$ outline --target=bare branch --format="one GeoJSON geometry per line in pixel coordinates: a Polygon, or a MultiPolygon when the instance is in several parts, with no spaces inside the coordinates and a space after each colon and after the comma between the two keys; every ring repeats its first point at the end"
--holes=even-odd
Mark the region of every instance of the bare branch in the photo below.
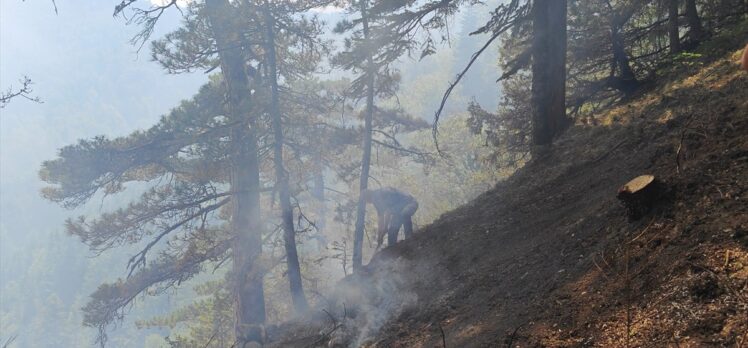
{"type": "Polygon", "coordinates": [[[469,70],[478,57],[502,34],[514,26],[525,18],[527,6],[521,7],[518,0],[514,0],[507,4],[500,5],[493,13],[491,20],[483,27],[470,34],[472,35],[491,32],[491,36],[483,46],[471,56],[470,60],[466,66],[456,77],[455,81],[451,82],[444,94],[439,107],[435,114],[432,134],[438,154],[442,154],[438,142],[438,124],[441,114],[448,99],[453,90],[469,70]]]}
{"type": "Polygon", "coordinates": [[[25,76],[18,82],[22,83],[20,88],[15,91],[11,85],[6,92],[0,93],[0,108],[3,108],[10,103],[13,98],[20,97],[36,103],[42,103],[42,101],[37,97],[32,96],[33,91],[32,87],[33,83],[29,77],[25,76]]]}
{"type": "Polygon", "coordinates": [[[126,24],[135,24],[141,26],[141,30],[130,40],[131,43],[138,46],[137,52],[139,52],[145,44],[150,38],[158,21],[168,8],[174,7],[181,12],[181,10],[176,0],[171,0],[167,3],[163,5],[155,5],[148,9],[144,9],[130,6],[138,0],[122,0],[115,8],[113,16],[121,15],[127,20],[126,24]],[[128,18],[123,12],[129,7],[133,14],[128,18]]]}
{"type": "Polygon", "coordinates": [[[395,145],[386,143],[372,138],[372,142],[376,144],[390,149],[395,151],[402,152],[418,156],[424,158],[425,158],[431,155],[430,153],[425,153],[395,145]]]}

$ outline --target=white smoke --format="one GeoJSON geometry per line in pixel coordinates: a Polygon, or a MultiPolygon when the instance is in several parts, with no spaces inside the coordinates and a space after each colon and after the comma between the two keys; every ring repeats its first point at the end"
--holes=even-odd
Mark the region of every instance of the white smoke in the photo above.
{"type": "MultiPolygon", "coordinates": [[[[150,0],[150,3],[154,6],[165,6],[172,2],[170,1],[172,0],[150,0]]],[[[178,0],[175,4],[180,7],[185,7],[194,0],[178,0]]]]}
{"type": "Polygon", "coordinates": [[[335,313],[343,313],[344,317],[341,321],[341,328],[331,335],[329,347],[358,347],[365,346],[369,341],[377,336],[381,328],[389,321],[396,318],[407,309],[416,305],[418,297],[414,292],[409,290],[410,282],[405,277],[409,272],[405,262],[400,259],[384,261],[378,263],[376,272],[361,278],[353,277],[344,281],[336,291],[335,313]]]}
{"type": "Polygon", "coordinates": [[[330,14],[343,13],[345,9],[341,7],[339,7],[332,5],[326,5],[328,6],[319,7],[311,9],[310,12],[315,13],[330,14]]]}

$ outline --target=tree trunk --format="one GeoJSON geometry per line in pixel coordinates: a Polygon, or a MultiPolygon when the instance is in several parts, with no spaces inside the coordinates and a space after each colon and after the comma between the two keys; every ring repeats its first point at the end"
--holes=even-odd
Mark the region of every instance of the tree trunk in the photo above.
{"type": "Polygon", "coordinates": [[[326,217],[327,213],[326,209],[325,188],[324,167],[322,164],[322,157],[320,153],[315,160],[314,187],[312,193],[313,196],[317,202],[317,212],[316,227],[318,236],[317,237],[317,242],[319,250],[322,250],[326,245],[326,239],[325,235],[326,229],[326,217]]]}
{"type": "Polygon", "coordinates": [[[675,55],[681,51],[680,43],[680,39],[678,18],[679,0],[668,0],[668,31],[670,50],[671,54],[675,55]]]}
{"type": "MultiPolygon", "coordinates": [[[[362,255],[366,208],[366,203],[362,194],[368,187],[372,141],[372,123],[374,107],[374,89],[375,75],[373,58],[371,52],[368,52],[366,58],[366,101],[364,139],[363,142],[363,153],[360,178],[359,193],[359,199],[357,209],[357,216],[354,234],[353,267],[353,271],[356,272],[360,270],[362,266],[362,255]]],[[[360,2],[364,41],[369,42],[370,38],[367,8],[368,0],[361,0],[360,2]]]]}
{"type": "Polygon", "coordinates": [[[566,67],[566,28],[567,0],[537,0],[534,5],[533,12],[533,33],[532,50],[533,54],[532,73],[533,141],[535,145],[550,145],[554,137],[561,133],[567,123],[565,99],[566,67]]]}
{"type": "Polygon", "coordinates": [[[232,150],[230,178],[232,197],[231,227],[233,236],[232,246],[235,306],[235,334],[238,347],[248,342],[263,342],[263,327],[265,320],[265,310],[263,280],[264,272],[261,268],[260,261],[262,250],[262,224],[260,214],[260,194],[259,165],[254,121],[249,114],[249,82],[245,71],[239,36],[240,30],[232,25],[237,22],[234,16],[235,10],[227,0],[206,0],[206,8],[209,21],[219,52],[222,73],[227,90],[228,112],[232,120],[239,123],[230,132],[232,150]]]}
{"type": "Polygon", "coordinates": [[[628,95],[632,93],[639,87],[639,83],[633,70],[630,65],[628,54],[625,50],[625,40],[621,33],[625,24],[629,21],[639,7],[644,5],[647,1],[641,1],[634,3],[623,12],[613,14],[614,17],[611,22],[611,47],[613,58],[613,64],[619,74],[618,77],[613,79],[615,82],[612,86],[617,89],[628,95]]]}
{"type": "Polygon", "coordinates": [[[614,59],[620,74],[621,78],[626,81],[636,81],[635,74],[630,66],[630,63],[627,52],[625,50],[625,46],[623,37],[620,33],[620,29],[618,27],[612,31],[612,48],[614,59]]]}
{"type": "Polygon", "coordinates": [[[685,13],[687,20],[689,28],[689,40],[692,45],[698,44],[704,37],[704,30],[699,16],[698,11],[696,4],[696,0],[686,0],[686,6],[685,13]]]}
{"type": "Polygon", "coordinates": [[[734,1],[726,0],[719,1],[716,22],[716,27],[723,27],[730,18],[732,13],[738,12],[733,2],[734,1]]]}
{"type": "Polygon", "coordinates": [[[274,162],[277,186],[281,208],[282,227],[284,232],[284,241],[287,259],[287,266],[290,289],[294,310],[298,314],[308,311],[308,305],[304,295],[300,266],[295,238],[295,229],[293,219],[293,210],[290,199],[288,176],[283,161],[283,147],[284,143],[277,77],[278,73],[276,61],[275,38],[274,26],[275,22],[267,2],[264,3],[263,10],[265,19],[266,35],[265,47],[271,91],[271,113],[274,136],[274,162]]]}

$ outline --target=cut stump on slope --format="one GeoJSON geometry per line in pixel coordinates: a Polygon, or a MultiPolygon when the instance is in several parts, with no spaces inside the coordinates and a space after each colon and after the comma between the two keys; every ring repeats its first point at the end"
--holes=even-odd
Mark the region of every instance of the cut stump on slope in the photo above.
{"type": "Polygon", "coordinates": [[[625,184],[618,189],[617,197],[623,204],[626,207],[629,220],[633,221],[638,220],[650,211],[657,201],[662,197],[663,191],[663,186],[654,175],[647,174],[636,177],[625,184]]]}

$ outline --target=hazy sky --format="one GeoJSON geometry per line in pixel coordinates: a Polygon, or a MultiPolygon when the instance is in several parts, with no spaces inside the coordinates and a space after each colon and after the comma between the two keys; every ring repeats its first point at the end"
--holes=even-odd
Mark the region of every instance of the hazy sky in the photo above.
{"type": "MultiPolygon", "coordinates": [[[[125,135],[136,129],[148,128],[181,99],[190,98],[207,78],[205,74],[167,75],[150,58],[147,44],[140,53],[128,42],[138,27],[127,26],[124,19],[112,17],[114,5],[120,0],[56,0],[60,13],[56,14],[51,0],[1,0],[0,5],[0,88],[7,89],[18,84],[18,80],[27,74],[34,82],[34,94],[44,100],[41,105],[18,98],[0,112],[0,260],[8,260],[11,248],[17,252],[28,243],[45,237],[43,233],[60,233],[65,216],[71,214],[41,199],[38,192],[42,184],[36,177],[41,161],[55,158],[56,150],[77,140],[103,134],[112,136],[125,135]]],[[[178,12],[170,11],[161,20],[153,37],[159,37],[179,24],[178,12]]],[[[318,12],[333,24],[339,17],[336,9],[329,8],[318,12]]],[[[484,86],[469,78],[465,81],[475,89],[486,90],[484,86]]],[[[493,57],[487,57],[488,67],[494,66],[493,57]]],[[[140,0],[142,6],[148,6],[150,1],[161,0],[140,0]]],[[[0,261],[0,274],[8,266],[0,261]]],[[[489,92],[494,78],[487,78],[489,92]]],[[[495,91],[486,96],[493,103],[495,91]]],[[[459,30],[460,21],[456,21],[454,30],[459,30]]],[[[463,52],[466,57],[472,52],[463,52]]]]}
{"type": "MultiPolygon", "coordinates": [[[[34,82],[34,93],[44,101],[40,105],[18,98],[0,111],[0,279],[5,279],[12,260],[19,254],[24,254],[54,233],[62,233],[63,218],[71,214],[40,198],[39,189],[42,185],[37,176],[41,161],[55,158],[56,149],[82,138],[89,138],[98,134],[125,135],[133,130],[150,126],[181,99],[190,97],[207,78],[204,74],[167,75],[154,63],[150,61],[147,46],[139,55],[128,41],[137,28],[125,25],[123,18],[112,18],[113,6],[120,1],[57,0],[59,14],[55,14],[51,0],[1,0],[0,5],[0,88],[6,89],[17,84],[19,78],[27,74],[34,82]]],[[[178,24],[178,16],[165,17],[156,35],[163,33],[178,24]]]]}
{"type": "MultiPolygon", "coordinates": [[[[36,175],[43,160],[55,159],[57,150],[78,140],[103,134],[113,137],[126,135],[137,129],[148,128],[181,100],[191,97],[207,79],[206,74],[168,75],[151,59],[148,44],[139,54],[129,41],[138,28],[134,26],[127,26],[124,19],[112,17],[114,6],[121,0],[57,0],[59,13],[55,14],[52,0],[0,0],[0,86],[4,91],[13,86],[25,75],[33,80],[34,94],[44,102],[40,104],[16,98],[0,112],[0,308],[4,313],[15,301],[3,297],[3,285],[23,277],[34,260],[37,251],[53,246],[64,249],[68,259],[59,260],[67,273],[62,275],[62,281],[70,283],[79,278],[91,254],[82,243],[64,235],[63,221],[82,212],[70,212],[42,199],[38,191],[43,185],[36,175]]],[[[435,104],[447,82],[465,58],[482,38],[468,38],[477,42],[455,46],[465,50],[453,67],[429,68],[428,57],[417,70],[410,66],[404,73],[405,82],[415,83],[422,89],[426,84],[437,89],[426,91],[435,104]],[[423,77],[423,68],[441,77],[436,87],[417,80],[423,77]]],[[[488,91],[486,99],[494,103],[496,92],[491,92],[495,77],[477,69],[475,75],[481,78],[466,79],[474,90],[488,91]]],[[[430,119],[436,105],[427,105],[423,93],[408,94],[409,86],[403,86],[403,95],[422,108],[420,117],[430,119]]],[[[157,38],[179,25],[179,14],[171,10],[159,23],[153,38],[157,38]]],[[[332,25],[342,16],[338,9],[327,8],[316,12],[332,25]]],[[[488,72],[496,73],[493,57],[486,57],[488,72]]],[[[98,202],[93,202],[88,211],[100,209],[98,202]]],[[[158,0],[140,0],[142,7],[158,0]]],[[[107,277],[121,276],[121,272],[108,272],[107,277]]],[[[414,58],[401,64],[419,64],[414,58]]],[[[459,30],[460,21],[456,20],[452,30],[459,30]]],[[[88,294],[92,289],[77,289],[88,294]]]]}

